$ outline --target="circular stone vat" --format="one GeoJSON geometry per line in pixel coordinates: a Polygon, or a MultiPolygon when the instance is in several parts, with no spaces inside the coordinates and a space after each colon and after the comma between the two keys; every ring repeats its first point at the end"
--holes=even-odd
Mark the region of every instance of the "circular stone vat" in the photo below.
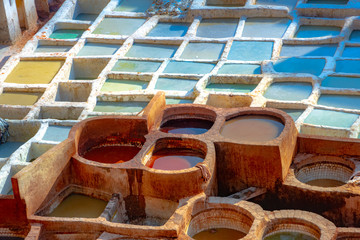
{"type": "Polygon", "coordinates": [[[295,175],[298,180],[304,183],[312,186],[325,187],[337,187],[345,184],[351,177],[353,173],[355,165],[350,161],[338,157],[328,156],[318,156],[310,159],[304,160],[304,163],[298,165],[295,170],[295,175]]]}
{"type": "Polygon", "coordinates": [[[135,157],[135,156],[141,149],[141,147],[134,146],[130,145],[100,145],[92,148],[85,152],[82,156],[86,159],[97,162],[104,163],[112,164],[113,163],[120,163],[128,161],[135,157]]]}
{"type": "Polygon", "coordinates": [[[235,208],[229,208],[222,206],[220,208],[216,208],[206,209],[194,215],[191,220],[190,224],[188,228],[187,234],[196,240],[218,240],[216,239],[233,240],[240,239],[247,235],[254,221],[254,217],[246,210],[239,207],[235,208]]]}
{"type": "Polygon", "coordinates": [[[206,132],[212,127],[213,123],[212,121],[201,119],[196,119],[186,118],[184,119],[176,119],[170,120],[161,125],[160,130],[160,131],[168,133],[181,134],[192,134],[197,135],[202,134],[206,132]]]}
{"type": "Polygon", "coordinates": [[[204,161],[206,155],[207,149],[205,144],[199,141],[191,139],[181,139],[183,140],[166,138],[157,141],[153,151],[148,153],[146,156],[147,161],[144,164],[148,167],[155,169],[162,170],[181,170],[191,168],[197,164],[204,161]]]}
{"type": "Polygon", "coordinates": [[[280,240],[284,239],[291,240],[315,240],[320,239],[321,231],[319,227],[312,223],[305,220],[293,218],[285,218],[283,219],[276,219],[269,223],[263,235],[263,240],[280,240]]]}
{"type": "Polygon", "coordinates": [[[243,141],[256,142],[269,141],[276,138],[280,135],[284,128],[284,124],[279,118],[268,115],[241,115],[230,119],[226,121],[220,132],[222,136],[232,139],[236,141],[243,141]]]}

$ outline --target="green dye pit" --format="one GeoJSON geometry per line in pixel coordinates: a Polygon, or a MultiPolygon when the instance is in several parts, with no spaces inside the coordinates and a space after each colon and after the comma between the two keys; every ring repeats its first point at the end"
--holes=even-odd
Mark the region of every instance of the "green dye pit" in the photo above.
{"type": "Polygon", "coordinates": [[[333,37],[339,35],[340,31],[341,31],[341,27],[331,26],[311,25],[301,25],[295,35],[296,38],[305,38],[324,37],[333,37]]]}
{"type": "Polygon", "coordinates": [[[97,14],[81,13],[77,15],[75,19],[75,20],[88,21],[94,21],[98,16],[98,14],[97,14]]]}
{"type": "Polygon", "coordinates": [[[355,121],[356,121],[359,116],[356,114],[341,112],[328,110],[318,109],[314,109],[305,120],[304,123],[308,123],[309,124],[335,127],[344,128],[350,128],[355,121]]]}
{"type": "Polygon", "coordinates": [[[209,38],[224,38],[233,37],[235,34],[239,20],[240,19],[205,19],[203,20],[202,20],[197,30],[196,36],[200,37],[209,38]]]}
{"type": "Polygon", "coordinates": [[[121,47],[118,45],[108,44],[96,43],[86,43],[84,46],[77,55],[78,56],[95,56],[108,55],[112,55],[121,47]]]}
{"type": "Polygon", "coordinates": [[[189,27],[189,24],[185,23],[163,23],[159,22],[147,35],[147,36],[156,37],[184,37],[189,27]]]}
{"type": "Polygon", "coordinates": [[[54,31],[53,32],[49,37],[49,38],[58,39],[75,39],[81,37],[81,36],[85,30],[79,29],[58,29],[54,31]]]}
{"type": "Polygon", "coordinates": [[[272,55],[273,47],[273,42],[251,41],[234,41],[231,47],[228,57],[229,60],[255,61],[257,61],[270,60],[272,55]]]}
{"type": "Polygon", "coordinates": [[[127,72],[154,72],[160,67],[161,63],[161,62],[144,61],[126,60],[119,60],[115,65],[112,70],[112,71],[127,72]]]}
{"type": "Polygon", "coordinates": [[[102,92],[108,92],[127,91],[131,91],[147,89],[145,88],[147,87],[149,82],[145,81],[135,80],[129,80],[111,79],[107,79],[101,89],[102,92]]]}
{"type": "Polygon", "coordinates": [[[281,38],[285,32],[287,28],[291,22],[291,20],[287,18],[248,18],[245,23],[244,29],[242,35],[242,37],[253,37],[274,38],[281,38]]]}
{"type": "Polygon", "coordinates": [[[35,104],[38,100],[41,97],[42,93],[37,93],[17,92],[5,92],[0,95],[0,104],[13,105],[22,105],[29,106],[35,104]]]}
{"type": "Polygon", "coordinates": [[[181,56],[181,58],[186,59],[219,59],[222,53],[225,46],[225,44],[219,43],[198,43],[190,42],[186,47],[181,56]]]}
{"type": "Polygon", "coordinates": [[[93,111],[96,112],[110,112],[129,113],[137,113],[144,109],[147,106],[148,102],[141,101],[135,102],[100,102],[102,101],[98,102],[97,103],[93,111]]]}
{"type": "Polygon", "coordinates": [[[205,89],[208,91],[221,92],[248,93],[254,90],[257,86],[256,84],[233,84],[215,83],[209,83],[211,84],[207,85],[205,89]]]}
{"type": "Polygon", "coordinates": [[[171,58],[175,53],[179,46],[175,45],[163,45],[149,44],[145,44],[135,43],[126,54],[127,57],[148,58],[171,58]]]}
{"type": "Polygon", "coordinates": [[[263,96],[269,99],[281,100],[286,101],[299,101],[305,99],[307,99],[310,95],[312,91],[312,84],[310,83],[285,82],[274,82],[276,83],[272,83],[263,96]]]}
{"type": "Polygon", "coordinates": [[[145,19],[129,18],[115,18],[107,17],[101,22],[100,23],[93,32],[93,34],[115,35],[130,35],[134,33],[145,21],[145,19]]]}

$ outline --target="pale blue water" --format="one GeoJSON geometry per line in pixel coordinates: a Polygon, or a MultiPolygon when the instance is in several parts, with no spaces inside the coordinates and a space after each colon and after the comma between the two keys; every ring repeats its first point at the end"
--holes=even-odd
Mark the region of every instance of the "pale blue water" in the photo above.
{"type": "Polygon", "coordinates": [[[317,104],[320,105],[329,106],[337,108],[356,109],[360,109],[360,96],[348,95],[338,95],[326,94],[322,94],[319,99],[317,104]]]}
{"type": "Polygon", "coordinates": [[[60,126],[50,125],[47,129],[44,136],[43,136],[42,140],[52,141],[61,142],[68,138],[68,135],[72,127],[70,126],[60,126]]]}
{"type": "Polygon", "coordinates": [[[335,111],[318,109],[314,109],[305,120],[304,123],[306,123],[316,125],[322,125],[336,127],[346,128],[350,128],[355,121],[356,121],[359,116],[360,115],[349,113],[339,112],[335,111]]]}
{"type": "Polygon", "coordinates": [[[349,41],[354,42],[360,42],[360,30],[353,30],[349,38],[349,41]]]}
{"type": "Polygon", "coordinates": [[[302,56],[334,56],[335,53],[337,48],[337,45],[283,45],[281,49],[281,50],[280,56],[287,56],[291,57],[302,56]]]}
{"type": "Polygon", "coordinates": [[[315,75],[320,75],[323,70],[324,67],[326,62],[325,59],[316,59],[294,58],[287,58],[285,59],[281,59],[275,62],[273,66],[274,66],[274,70],[277,72],[298,73],[309,73],[315,75]]]}
{"type": "Polygon", "coordinates": [[[213,91],[217,92],[221,91],[222,92],[231,92],[244,93],[248,93],[255,89],[258,86],[255,84],[231,84],[215,83],[211,83],[207,85],[205,89],[209,91],[213,91]]]}
{"type": "Polygon", "coordinates": [[[288,7],[290,11],[294,8],[297,2],[297,0],[256,0],[256,5],[262,5],[279,6],[283,6],[288,7]]]}
{"type": "Polygon", "coordinates": [[[185,48],[180,58],[185,59],[205,59],[210,60],[214,59],[215,60],[220,58],[222,53],[225,46],[225,44],[219,43],[196,43],[190,42],[185,48]]]}
{"type": "Polygon", "coordinates": [[[358,47],[346,46],[344,49],[343,54],[342,52],[342,57],[356,58],[360,58],[360,47],[358,47]]]}
{"type": "Polygon", "coordinates": [[[148,102],[141,101],[135,102],[105,102],[98,101],[93,111],[96,112],[112,112],[131,113],[137,113],[144,109],[147,106],[148,102]]]}
{"type": "Polygon", "coordinates": [[[126,54],[127,57],[149,58],[171,58],[175,53],[179,46],[175,45],[167,45],[149,44],[145,44],[135,43],[126,54]]]}
{"type": "Polygon", "coordinates": [[[353,73],[360,73],[360,60],[337,60],[336,63],[336,72],[353,73]]]}
{"type": "Polygon", "coordinates": [[[331,4],[346,5],[348,2],[348,0],[309,0],[305,3],[312,4],[331,4]]]}
{"type": "Polygon", "coordinates": [[[360,78],[354,77],[336,76],[328,76],[321,82],[321,86],[323,87],[338,88],[349,88],[360,89],[360,78]]]}
{"type": "Polygon", "coordinates": [[[9,141],[3,144],[0,144],[0,158],[6,158],[10,157],[11,154],[17,150],[20,146],[24,144],[24,142],[15,142],[9,141]]]}
{"type": "Polygon", "coordinates": [[[86,43],[82,49],[81,49],[77,55],[78,56],[93,56],[108,55],[112,55],[121,47],[118,45],[109,44],[97,43],[86,43]]]}
{"type": "Polygon", "coordinates": [[[307,99],[310,95],[312,91],[312,84],[310,83],[286,82],[276,82],[271,84],[269,88],[265,91],[264,97],[271,99],[287,101],[299,101],[305,99],[307,99]]]}
{"type": "Polygon", "coordinates": [[[118,1],[118,5],[114,10],[114,11],[133,12],[144,12],[152,5],[153,1],[151,0],[120,0],[118,1]]]}
{"type": "Polygon", "coordinates": [[[229,64],[225,64],[219,69],[218,74],[261,74],[261,65],[255,64],[245,64],[227,63],[229,64]]]}
{"type": "Polygon", "coordinates": [[[242,35],[242,37],[253,37],[274,38],[281,38],[285,32],[287,28],[291,22],[291,20],[287,18],[248,18],[247,20],[246,18],[245,26],[242,35]]]}
{"type": "Polygon", "coordinates": [[[171,73],[190,74],[205,74],[210,72],[215,66],[215,64],[208,63],[190,62],[170,61],[166,67],[164,71],[164,73],[171,73]]]}
{"type": "Polygon", "coordinates": [[[35,52],[67,52],[74,46],[58,45],[59,46],[53,45],[40,45],[36,48],[35,52]]]}
{"type": "Polygon", "coordinates": [[[195,80],[188,79],[174,78],[158,78],[156,82],[155,89],[158,90],[167,90],[186,91],[192,91],[197,83],[199,81],[195,80]]]}
{"type": "Polygon", "coordinates": [[[278,109],[283,111],[285,112],[292,117],[293,120],[296,121],[304,111],[305,110],[299,109],[278,109]]]}
{"type": "Polygon", "coordinates": [[[166,98],[166,104],[182,104],[189,103],[193,103],[193,100],[189,99],[182,99],[170,98],[166,98]]]}
{"type": "Polygon", "coordinates": [[[98,16],[98,14],[97,14],[82,13],[78,14],[75,18],[75,20],[90,21],[94,21],[98,16]]]}
{"type": "Polygon", "coordinates": [[[196,35],[196,36],[200,37],[211,38],[224,38],[233,37],[235,34],[239,20],[240,19],[206,19],[202,20],[197,30],[196,35]]]}
{"type": "Polygon", "coordinates": [[[123,18],[107,17],[103,19],[93,32],[93,34],[117,35],[130,35],[134,33],[146,20],[145,19],[131,18],[123,18]]]}
{"type": "Polygon", "coordinates": [[[273,42],[250,41],[234,41],[231,47],[228,57],[229,60],[234,60],[253,61],[257,61],[270,60],[272,55],[273,47],[273,42]]]}
{"type": "Polygon", "coordinates": [[[147,36],[156,37],[180,37],[185,36],[186,33],[189,27],[189,24],[187,23],[158,23],[147,35],[147,36]]]}
{"type": "Polygon", "coordinates": [[[154,72],[160,67],[161,63],[161,62],[144,61],[128,60],[118,60],[118,61],[113,68],[112,71],[127,72],[154,72]]]}
{"type": "Polygon", "coordinates": [[[339,35],[341,29],[340,27],[332,26],[311,25],[310,25],[301,25],[295,35],[296,38],[305,38],[324,37],[331,37],[339,35]]]}

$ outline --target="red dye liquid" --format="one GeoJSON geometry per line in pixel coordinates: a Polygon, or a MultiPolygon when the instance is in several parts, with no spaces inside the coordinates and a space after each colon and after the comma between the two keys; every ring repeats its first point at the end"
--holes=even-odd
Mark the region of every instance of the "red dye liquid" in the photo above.
{"type": "Polygon", "coordinates": [[[104,146],[96,147],[91,149],[83,155],[83,157],[89,160],[90,160],[102,163],[120,163],[125,162],[130,160],[142,149],[135,146],[129,146],[111,145],[107,145],[109,146],[104,146]]]}
{"type": "Polygon", "coordinates": [[[190,168],[203,161],[204,159],[200,157],[192,155],[188,153],[183,153],[175,151],[171,152],[162,150],[153,154],[149,162],[148,167],[161,170],[180,170],[190,168]]]}
{"type": "Polygon", "coordinates": [[[162,125],[160,129],[162,132],[178,134],[202,134],[206,132],[212,127],[213,123],[213,122],[207,120],[197,119],[174,119],[176,120],[172,120],[168,121],[162,125]]]}

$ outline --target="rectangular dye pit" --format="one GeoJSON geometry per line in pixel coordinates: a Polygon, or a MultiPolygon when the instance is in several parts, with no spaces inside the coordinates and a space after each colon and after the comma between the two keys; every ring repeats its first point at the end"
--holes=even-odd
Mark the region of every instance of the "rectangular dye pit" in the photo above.
{"type": "Polygon", "coordinates": [[[95,112],[102,112],[123,113],[127,113],[136,114],[143,110],[148,104],[150,102],[142,101],[128,101],[116,102],[102,101],[98,101],[96,104],[95,108],[92,110],[95,112]]]}
{"type": "Polygon", "coordinates": [[[109,61],[109,59],[105,58],[74,58],[73,61],[72,67],[70,73],[69,80],[92,80],[97,79],[99,75],[103,70],[105,68],[109,61]]]}
{"type": "Polygon", "coordinates": [[[1,191],[0,194],[9,195],[13,195],[13,191],[12,187],[11,178],[17,173],[25,167],[25,165],[12,165],[8,176],[6,179],[1,191]]]}
{"type": "Polygon", "coordinates": [[[349,41],[354,42],[360,42],[360,30],[353,30],[351,33],[350,38],[349,36],[349,41]]]}
{"type": "Polygon", "coordinates": [[[29,149],[27,154],[25,156],[21,155],[21,157],[24,157],[23,161],[27,162],[31,162],[35,161],[35,160],[53,147],[56,145],[50,144],[36,143],[32,143],[29,149]]]}
{"type": "Polygon", "coordinates": [[[119,0],[119,4],[118,5],[114,10],[114,11],[127,12],[146,12],[148,8],[150,8],[153,2],[152,0],[119,0]]]}
{"type": "Polygon", "coordinates": [[[84,109],[83,107],[74,107],[76,106],[69,107],[49,106],[42,106],[39,113],[37,117],[39,119],[49,119],[68,120],[78,120],[81,114],[84,109]]]}
{"type": "Polygon", "coordinates": [[[2,92],[4,93],[0,94],[0,106],[1,104],[8,105],[17,105],[30,106],[36,103],[42,95],[42,93],[22,92],[2,92]]]}
{"type": "Polygon", "coordinates": [[[163,77],[159,77],[156,82],[155,89],[155,90],[174,91],[184,91],[188,92],[193,91],[194,88],[198,81],[199,80],[193,79],[173,78],[163,77]]]}
{"type": "Polygon", "coordinates": [[[176,45],[169,45],[161,44],[163,45],[157,44],[150,44],[134,43],[132,47],[130,49],[126,54],[125,56],[127,57],[144,58],[170,58],[174,55],[178,48],[178,46],[176,45]]]}
{"type": "Polygon", "coordinates": [[[86,83],[70,83],[62,82],[58,84],[58,86],[55,101],[66,102],[85,102],[88,100],[90,93],[92,89],[92,84],[86,83]]]}
{"type": "Polygon", "coordinates": [[[115,52],[119,49],[121,45],[114,44],[96,43],[87,42],[81,49],[77,55],[78,56],[94,56],[111,55],[115,54],[115,52]]]}
{"type": "Polygon", "coordinates": [[[96,28],[92,33],[94,34],[115,35],[130,35],[134,33],[146,20],[145,19],[131,18],[123,18],[109,17],[105,17],[96,28]]]}
{"type": "Polygon", "coordinates": [[[320,75],[322,72],[324,68],[326,62],[325,59],[316,59],[294,58],[284,58],[274,62],[273,67],[276,72],[295,73],[306,73],[316,75],[320,75]]]}
{"type": "Polygon", "coordinates": [[[95,21],[98,16],[98,14],[84,13],[79,13],[75,18],[74,16],[74,20],[87,21],[95,21]]]}
{"type": "Polygon", "coordinates": [[[3,144],[0,144],[0,158],[7,158],[11,156],[18,148],[24,144],[24,142],[10,141],[7,142],[3,144]]]}
{"type": "Polygon", "coordinates": [[[277,0],[256,0],[256,5],[262,5],[277,6],[281,6],[288,7],[290,11],[295,7],[298,1],[299,0],[285,0],[281,1],[277,0]]]}
{"type": "Polygon", "coordinates": [[[349,58],[360,58],[360,47],[358,47],[346,46],[344,49],[343,54],[342,52],[342,57],[349,58]]]}
{"type": "Polygon", "coordinates": [[[74,45],[53,45],[47,44],[43,43],[45,44],[39,44],[35,50],[34,52],[37,53],[64,53],[69,51],[73,46],[74,45]]]}
{"type": "Polygon", "coordinates": [[[34,60],[21,60],[15,67],[4,81],[8,83],[27,84],[47,84],[51,82],[58,72],[63,65],[65,60],[48,60],[44,61],[34,60]]]}
{"type": "Polygon", "coordinates": [[[54,39],[60,39],[58,40],[65,39],[69,39],[69,40],[73,39],[77,39],[81,37],[83,33],[87,30],[90,25],[88,24],[72,23],[60,22],[56,24],[54,29],[52,33],[50,34],[49,38],[54,39]]]}
{"type": "Polygon", "coordinates": [[[93,1],[90,3],[86,0],[77,0],[76,3],[75,7],[73,10],[72,19],[76,20],[85,21],[94,21],[102,11],[104,8],[109,2],[109,0],[101,0],[93,1]]]}
{"type": "Polygon", "coordinates": [[[282,101],[300,101],[306,99],[310,96],[311,93],[313,88],[311,83],[299,82],[273,82],[268,88],[265,92],[264,95],[265,98],[270,99],[282,101]]]}
{"type": "Polygon", "coordinates": [[[242,64],[230,63],[226,63],[219,69],[218,74],[261,74],[261,65],[255,64],[242,64]]]}
{"type": "Polygon", "coordinates": [[[68,135],[72,127],[73,126],[65,126],[53,125],[49,125],[47,128],[45,133],[43,137],[42,136],[42,140],[46,141],[61,142],[68,138],[68,135]]]}
{"type": "Polygon", "coordinates": [[[336,63],[336,70],[334,71],[338,72],[349,73],[353,73],[360,74],[360,61],[358,60],[337,60],[336,63]]]}
{"type": "Polygon", "coordinates": [[[26,117],[26,116],[29,112],[31,108],[32,107],[17,107],[15,108],[11,106],[1,106],[0,104],[0,117],[4,119],[13,119],[20,120],[26,117]]]}
{"type": "Polygon", "coordinates": [[[170,61],[164,70],[164,73],[168,73],[187,74],[205,74],[210,73],[213,68],[215,67],[215,64],[210,63],[192,62],[191,62],[190,62],[170,61]]]}
{"type": "Polygon", "coordinates": [[[360,107],[360,96],[352,95],[341,95],[325,94],[321,94],[317,104],[320,105],[328,106],[337,108],[354,109],[359,109],[360,107]]]}
{"type": "Polygon", "coordinates": [[[331,75],[327,77],[321,82],[321,86],[323,87],[334,88],[342,88],[346,89],[347,88],[356,89],[360,89],[360,78],[356,77],[338,76],[331,76],[331,75]]]}
{"type": "Polygon", "coordinates": [[[249,93],[254,90],[259,82],[259,80],[254,78],[255,79],[250,79],[246,80],[242,78],[236,77],[212,77],[207,85],[205,89],[206,91],[215,92],[222,92],[243,93],[249,93]]]}
{"type": "Polygon", "coordinates": [[[234,41],[232,45],[229,53],[227,59],[230,60],[252,61],[257,61],[270,60],[272,56],[273,47],[274,43],[273,42],[251,41],[234,41]]]}
{"type": "Polygon", "coordinates": [[[202,43],[194,42],[190,42],[185,48],[185,49],[181,55],[180,58],[185,59],[200,59],[215,60],[220,58],[222,54],[225,44],[219,43],[206,43],[200,42],[202,43]]]}
{"type": "Polygon", "coordinates": [[[295,57],[298,56],[334,56],[335,53],[337,48],[337,45],[283,45],[281,49],[280,57],[281,56],[295,57]]]}
{"type": "Polygon", "coordinates": [[[123,72],[156,72],[162,63],[162,62],[133,60],[118,60],[114,67],[113,66],[112,71],[123,72]]]}
{"type": "Polygon", "coordinates": [[[355,114],[336,111],[327,110],[319,109],[314,109],[305,120],[304,123],[306,123],[321,126],[326,126],[342,128],[350,128],[355,121],[356,121],[359,116],[359,115],[355,114]]]}
{"type": "Polygon", "coordinates": [[[149,83],[148,81],[137,80],[133,79],[114,79],[110,78],[105,81],[105,82],[101,89],[101,92],[116,92],[131,91],[135,91],[142,90],[146,89],[149,83]]]}
{"type": "Polygon", "coordinates": [[[333,26],[312,25],[301,25],[296,33],[294,37],[297,38],[307,38],[326,37],[332,37],[340,35],[341,27],[333,26]]]}
{"type": "Polygon", "coordinates": [[[273,38],[281,38],[290,24],[291,20],[287,18],[249,18],[247,19],[246,19],[244,28],[242,33],[242,37],[252,37],[273,38]]]}
{"type": "Polygon", "coordinates": [[[237,28],[239,20],[240,19],[203,19],[198,27],[196,34],[197,37],[212,38],[227,38],[232,37],[235,35],[237,28]]]}
{"type": "Polygon", "coordinates": [[[159,22],[147,35],[147,36],[152,37],[181,37],[185,36],[188,30],[190,24],[188,23],[173,23],[159,22]]]}

